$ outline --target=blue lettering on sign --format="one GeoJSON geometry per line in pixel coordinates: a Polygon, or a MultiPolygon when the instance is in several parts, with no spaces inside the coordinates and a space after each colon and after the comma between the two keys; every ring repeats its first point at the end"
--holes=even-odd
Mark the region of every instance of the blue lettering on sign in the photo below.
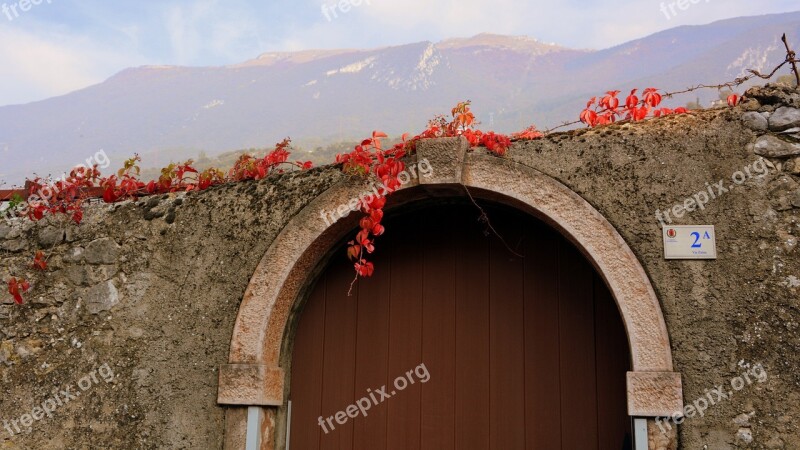
{"type": "MultiPolygon", "coordinates": [[[[701,248],[703,244],[699,243],[700,237],[700,233],[696,232],[694,232],[690,234],[692,235],[691,236],[695,237],[695,240],[691,247],[692,248],[701,248]]],[[[708,236],[708,233],[706,233],[706,236],[708,236]]],[[[709,238],[711,237],[706,237],[709,238]]]]}

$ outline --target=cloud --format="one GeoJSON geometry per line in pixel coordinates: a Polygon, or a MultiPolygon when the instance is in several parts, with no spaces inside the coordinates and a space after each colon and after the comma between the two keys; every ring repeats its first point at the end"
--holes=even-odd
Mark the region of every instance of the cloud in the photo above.
{"type": "Polygon", "coordinates": [[[0,105],[19,103],[63,94],[102,81],[122,67],[137,62],[137,56],[122,55],[111,49],[104,49],[96,46],[90,40],[57,33],[44,35],[15,28],[0,28],[0,59],[3,63],[0,67],[0,77],[3,81],[0,85],[0,105]]]}
{"type": "Polygon", "coordinates": [[[170,64],[197,65],[236,63],[252,58],[263,52],[264,44],[262,36],[268,27],[257,19],[257,14],[245,5],[233,3],[222,3],[217,0],[209,0],[194,3],[189,6],[175,4],[165,7],[163,27],[169,37],[171,58],[170,64]]]}
{"type": "MultiPolygon", "coordinates": [[[[610,0],[602,2],[571,1],[559,2],[536,0],[466,0],[434,2],[426,0],[371,0],[367,3],[363,4],[332,22],[348,23],[351,30],[350,36],[355,36],[359,28],[368,28],[383,39],[389,38],[396,42],[420,41],[422,36],[427,39],[442,39],[450,37],[467,37],[483,32],[526,35],[576,48],[607,48],[669,28],[690,24],[703,24],[727,18],[797,10],[796,2],[780,0],[753,2],[749,0],[701,0],[689,2],[689,7],[668,20],[661,11],[661,3],[671,4],[676,0],[610,0]]],[[[326,0],[315,0],[318,5],[334,3],[326,0]]]]}

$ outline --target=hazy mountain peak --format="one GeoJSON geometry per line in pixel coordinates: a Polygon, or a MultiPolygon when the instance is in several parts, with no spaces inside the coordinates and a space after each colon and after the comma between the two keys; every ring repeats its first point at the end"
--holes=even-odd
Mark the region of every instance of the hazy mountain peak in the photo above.
{"type": "Polygon", "coordinates": [[[286,63],[301,64],[329,57],[350,53],[358,52],[358,50],[348,49],[315,49],[289,52],[269,52],[261,54],[256,58],[243,63],[230,66],[229,67],[270,66],[280,63],[286,63]]]}
{"type": "Polygon", "coordinates": [[[441,41],[437,46],[440,49],[460,49],[472,47],[487,47],[502,48],[531,53],[541,54],[568,49],[553,43],[544,43],[535,38],[527,36],[519,36],[503,35],[488,33],[483,33],[467,38],[452,38],[441,41]]]}

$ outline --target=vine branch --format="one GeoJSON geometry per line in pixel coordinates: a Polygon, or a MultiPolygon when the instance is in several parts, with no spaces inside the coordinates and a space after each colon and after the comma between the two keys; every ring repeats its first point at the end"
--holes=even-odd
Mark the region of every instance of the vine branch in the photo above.
{"type": "Polygon", "coordinates": [[[475,207],[479,210],[481,214],[478,220],[486,224],[488,228],[500,240],[507,249],[510,252],[516,256],[524,259],[524,255],[519,254],[513,249],[509,245],[505,240],[493,226],[490,221],[488,216],[484,209],[477,203],[471,194],[467,186],[462,184],[469,198],[475,207]]]}

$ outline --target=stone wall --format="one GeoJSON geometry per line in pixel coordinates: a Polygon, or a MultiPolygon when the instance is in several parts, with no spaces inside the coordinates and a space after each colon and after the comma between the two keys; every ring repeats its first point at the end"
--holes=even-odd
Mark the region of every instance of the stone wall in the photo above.
{"type": "MultiPolygon", "coordinates": [[[[23,275],[33,283],[24,306],[17,306],[5,291],[0,296],[0,375],[3,381],[0,421],[0,448],[220,448],[224,438],[224,409],[216,404],[218,368],[227,361],[232,329],[243,293],[261,257],[287,221],[319,194],[344,178],[336,167],[324,167],[258,181],[216,187],[204,192],[153,197],[117,205],[90,205],[80,227],[58,219],[0,225],[0,279],[23,275]],[[50,254],[47,272],[35,272],[30,266],[36,249],[50,254]]],[[[707,408],[702,415],[687,418],[679,428],[680,448],[800,448],[800,249],[800,128],[800,93],[770,86],[752,91],[740,108],[703,111],[692,115],[555,134],[541,140],[515,143],[507,157],[554,177],[586,199],[614,225],[640,259],[660,299],[670,333],[676,372],[682,373],[685,404],[700,402],[719,386],[730,391],[730,383],[762,364],[765,381],[755,379],[707,408]],[[669,211],[672,224],[716,224],[720,259],[713,261],[665,261],[657,212],[669,211]],[[701,192],[715,192],[700,209],[701,192]],[[728,192],[717,192],[719,179],[728,192]]]]}

